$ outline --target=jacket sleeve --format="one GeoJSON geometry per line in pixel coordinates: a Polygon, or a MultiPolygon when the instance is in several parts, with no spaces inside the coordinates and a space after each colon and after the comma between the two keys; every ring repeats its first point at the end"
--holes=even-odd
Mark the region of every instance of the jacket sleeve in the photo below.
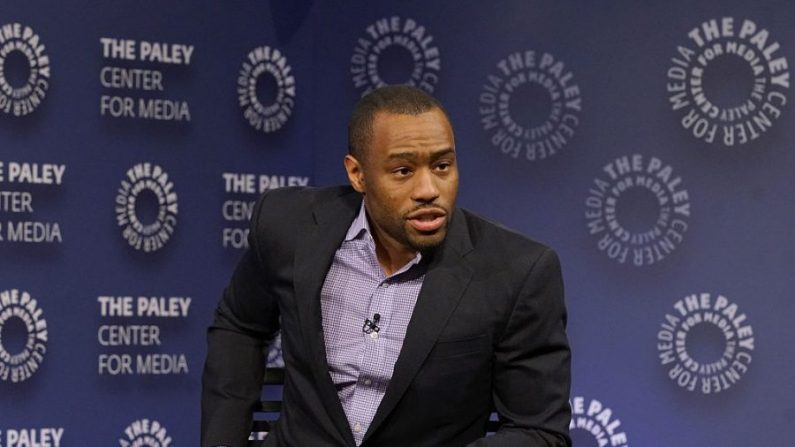
{"type": "Polygon", "coordinates": [[[201,445],[206,447],[215,446],[244,446],[251,431],[252,414],[260,400],[265,363],[264,351],[267,345],[275,336],[279,328],[279,314],[278,303],[269,292],[267,269],[260,252],[259,217],[262,213],[267,196],[263,196],[254,210],[248,238],[249,246],[239,263],[215,311],[214,319],[207,332],[208,350],[202,378],[202,394],[201,445]]]}
{"type": "Polygon", "coordinates": [[[547,249],[532,266],[521,288],[507,324],[495,347],[495,361],[493,369],[493,399],[495,408],[503,424],[495,435],[478,440],[469,446],[475,447],[495,446],[558,447],[572,446],[569,436],[570,411],[569,402],[570,378],[570,351],[565,331],[566,319],[560,263],[554,251],[547,249]]]}

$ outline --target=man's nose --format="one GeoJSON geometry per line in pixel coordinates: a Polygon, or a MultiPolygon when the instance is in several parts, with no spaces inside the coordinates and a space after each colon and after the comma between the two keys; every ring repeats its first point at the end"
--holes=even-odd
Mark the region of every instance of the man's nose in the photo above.
{"type": "Polygon", "coordinates": [[[439,189],[436,183],[437,180],[431,171],[423,168],[415,173],[415,184],[412,193],[412,198],[414,201],[428,203],[432,202],[439,197],[439,189]]]}

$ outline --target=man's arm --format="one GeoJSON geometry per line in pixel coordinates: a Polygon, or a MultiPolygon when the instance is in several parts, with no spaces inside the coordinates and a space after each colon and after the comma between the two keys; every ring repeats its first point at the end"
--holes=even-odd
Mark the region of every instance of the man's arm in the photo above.
{"type": "Polygon", "coordinates": [[[494,436],[481,439],[469,445],[474,447],[489,446],[565,447],[572,445],[568,433],[570,418],[569,396],[570,380],[570,352],[565,332],[566,314],[563,298],[563,287],[559,260],[553,250],[547,249],[535,262],[525,280],[508,322],[495,348],[495,363],[493,369],[493,400],[503,424],[494,436]]]}
{"type": "Polygon", "coordinates": [[[249,234],[249,248],[239,263],[227,288],[215,312],[214,320],[207,331],[208,351],[202,379],[202,403],[201,446],[243,446],[250,435],[252,414],[260,399],[265,364],[264,349],[279,329],[279,313],[277,301],[268,289],[268,277],[261,258],[257,239],[258,229],[258,216],[265,200],[264,196],[255,208],[249,234]]]}

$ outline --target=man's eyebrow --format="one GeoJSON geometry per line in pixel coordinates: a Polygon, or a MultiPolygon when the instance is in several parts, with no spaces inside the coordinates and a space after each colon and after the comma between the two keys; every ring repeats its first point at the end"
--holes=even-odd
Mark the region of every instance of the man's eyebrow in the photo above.
{"type": "Polygon", "coordinates": [[[453,148],[446,148],[435,151],[432,152],[430,158],[435,161],[448,155],[455,155],[455,152],[453,148]]]}
{"type": "MultiPolygon", "coordinates": [[[[418,158],[418,153],[414,151],[405,151],[403,152],[397,152],[389,154],[387,158],[391,160],[392,159],[403,159],[414,160],[418,158]]],[[[447,155],[455,153],[454,149],[450,148],[445,148],[430,152],[430,159],[434,161],[447,155]]]]}

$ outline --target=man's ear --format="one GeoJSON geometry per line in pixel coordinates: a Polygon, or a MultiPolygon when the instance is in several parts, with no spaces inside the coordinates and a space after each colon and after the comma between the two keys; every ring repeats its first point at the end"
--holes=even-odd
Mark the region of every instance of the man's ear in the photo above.
{"type": "Polygon", "coordinates": [[[359,160],[349,154],[344,157],[344,163],[348,178],[351,185],[356,191],[363,194],[366,192],[363,168],[359,160]]]}

